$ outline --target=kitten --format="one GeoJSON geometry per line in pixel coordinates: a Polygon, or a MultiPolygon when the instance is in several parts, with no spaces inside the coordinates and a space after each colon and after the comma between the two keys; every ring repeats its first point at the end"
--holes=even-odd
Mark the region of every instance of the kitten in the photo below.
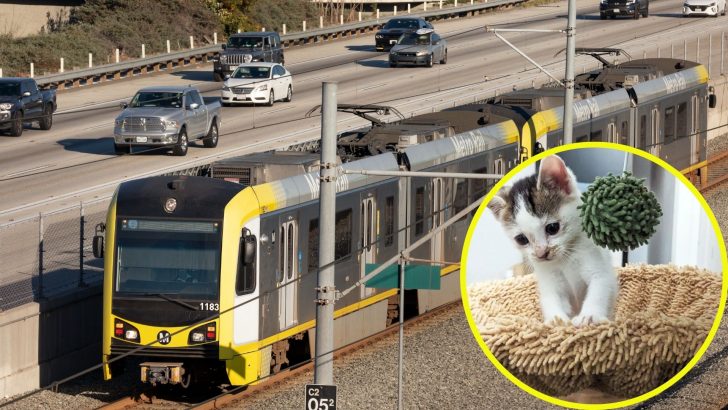
{"type": "Polygon", "coordinates": [[[487,205],[524,255],[524,260],[531,265],[536,276],[543,316],[546,323],[559,319],[578,325],[603,322],[613,319],[613,311],[618,288],[617,278],[610,261],[610,255],[608,251],[595,245],[582,230],[578,207],[581,201],[574,174],[558,156],[553,155],[542,159],[539,173],[515,182],[512,186],[502,188],[487,205]]]}

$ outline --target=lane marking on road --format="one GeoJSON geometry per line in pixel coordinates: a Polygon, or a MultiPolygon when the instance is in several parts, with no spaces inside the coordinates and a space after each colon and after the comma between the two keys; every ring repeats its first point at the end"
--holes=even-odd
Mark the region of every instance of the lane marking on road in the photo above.
{"type": "Polygon", "coordinates": [[[387,85],[389,83],[379,83],[381,84],[376,84],[371,86],[360,88],[359,87],[358,91],[363,91],[377,88],[382,87],[387,85]]]}
{"type": "Polygon", "coordinates": [[[289,106],[285,107],[268,111],[263,114],[266,115],[276,113],[283,111],[288,110],[295,108],[295,106],[289,106]]]}
{"type": "Polygon", "coordinates": [[[13,177],[25,174],[30,173],[51,167],[51,165],[44,165],[24,170],[4,175],[3,178],[12,177],[13,177]]]}

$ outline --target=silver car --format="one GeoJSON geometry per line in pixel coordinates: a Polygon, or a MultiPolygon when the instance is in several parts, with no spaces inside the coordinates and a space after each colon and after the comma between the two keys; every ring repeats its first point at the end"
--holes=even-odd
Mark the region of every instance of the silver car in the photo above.
{"type": "Polygon", "coordinates": [[[413,32],[404,34],[400,37],[396,45],[393,46],[389,54],[389,63],[390,67],[394,67],[405,64],[412,65],[424,65],[431,68],[436,60],[441,64],[446,64],[447,60],[447,41],[443,39],[431,29],[420,29],[413,32]]]}

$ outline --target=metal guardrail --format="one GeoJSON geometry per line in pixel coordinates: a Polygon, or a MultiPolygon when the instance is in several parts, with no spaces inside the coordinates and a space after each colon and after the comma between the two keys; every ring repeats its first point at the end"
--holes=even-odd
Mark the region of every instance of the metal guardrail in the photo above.
{"type": "MultiPolygon", "coordinates": [[[[64,89],[90,85],[155,72],[187,66],[191,64],[206,63],[219,54],[222,48],[220,44],[211,45],[117,63],[108,64],[90,68],[36,77],[37,83],[45,88],[64,89]]],[[[434,20],[456,18],[475,15],[490,10],[524,3],[529,0],[487,0],[481,3],[415,13],[394,15],[374,20],[369,20],[287,34],[280,37],[284,47],[289,47],[320,43],[326,41],[366,34],[378,29],[391,19],[406,16],[414,16],[434,20]]]]}

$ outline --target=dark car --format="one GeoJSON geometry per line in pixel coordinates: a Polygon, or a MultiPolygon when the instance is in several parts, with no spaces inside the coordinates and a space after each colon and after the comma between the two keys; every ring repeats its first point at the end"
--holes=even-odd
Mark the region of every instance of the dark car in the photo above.
{"type": "Polygon", "coordinates": [[[49,130],[52,125],[54,113],[57,107],[55,90],[39,90],[36,81],[31,78],[0,78],[0,130],[8,130],[11,136],[20,136],[23,132],[23,123],[27,121],[37,121],[42,130],[49,130]]]}
{"type": "Polygon", "coordinates": [[[613,19],[617,16],[629,16],[635,19],[639,19],[641,17],[648,17],[649,13],[649,0],[600,0],[600,18],[603,20],[609,17],[613,19]]]}
{"type": "Polygon", "coordinates": [[[218,59],[214,61],[214,77],[215,81],[222,81],[226,75],[231,74],[241,63],[260,62],[271,62],[284,64],[284,55],[279,34],[275,32],[246,32],[231,35],[226,44],[222,44],[222,50],[218,59]]]}
{"type": "Polygon", "coordinates": [[[395,44],[402,34],[412,32],[419,29],[434,28],[431,24],[422,18],[408,17],[403,18],[392,18],[385,24],[381,30],[376,33],[375,38],[375,46],[378,51],[388,50],[395,44]]]}

